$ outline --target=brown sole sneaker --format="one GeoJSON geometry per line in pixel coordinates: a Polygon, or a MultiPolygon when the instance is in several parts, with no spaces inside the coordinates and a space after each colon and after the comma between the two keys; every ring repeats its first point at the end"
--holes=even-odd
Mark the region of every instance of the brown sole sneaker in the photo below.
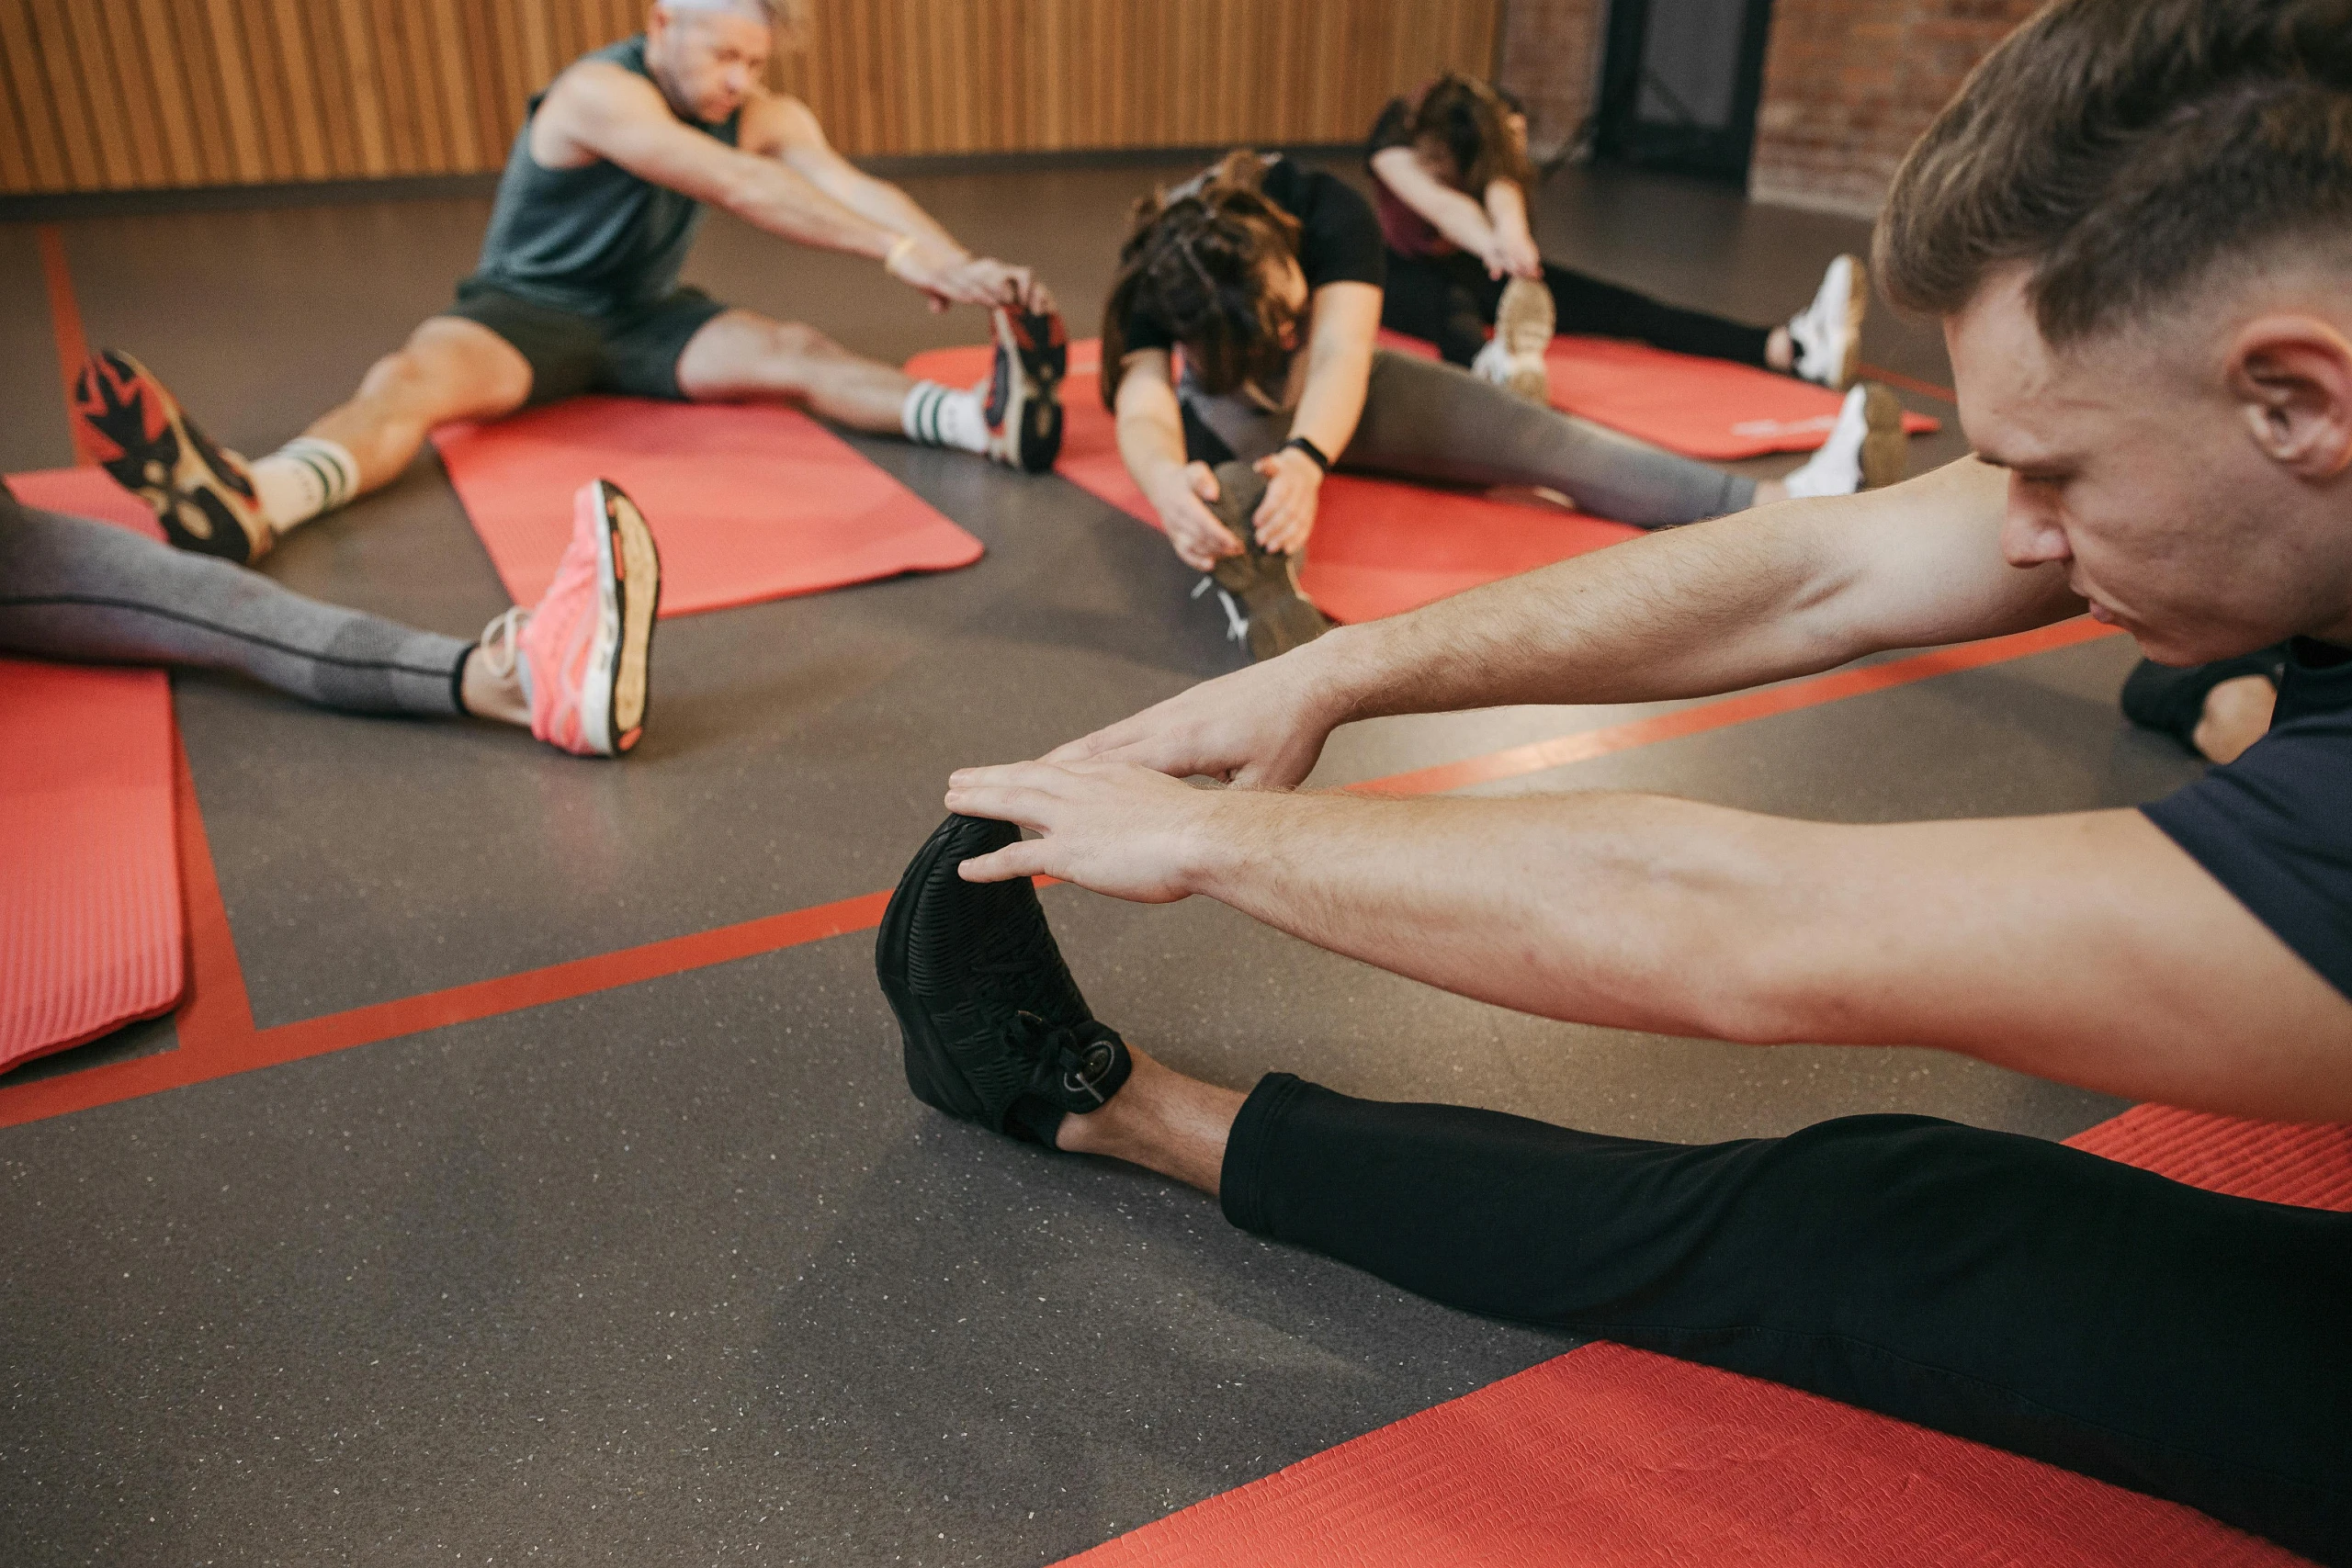
{"type": "Polygon", "coordinates": [[[1882,383],[1865,383],[1865,417],[1868,428],[1860,454],[1861,490],[1886,488],[1902,482],[1908,474],[1909,441],[1904,427],[1904,410],[1894,392],[1882,383]]]}
{"type": "Polygon", "coordinates": [[[1257,541],[1250,521],[1267,490],[1267,480],[1248,464],[1235,461],[1216,467],[1220,500],[1209,509],[1243,544],[1243,554],[1219,559],[1209,577],[1224,596],[1234,636],[1246,643],[1254,660],[1265,660],[1311,641],[1330,629],[1330,623],[1303,592],[1297,584],[1298,557],[1267,551],[1257,541]]]}

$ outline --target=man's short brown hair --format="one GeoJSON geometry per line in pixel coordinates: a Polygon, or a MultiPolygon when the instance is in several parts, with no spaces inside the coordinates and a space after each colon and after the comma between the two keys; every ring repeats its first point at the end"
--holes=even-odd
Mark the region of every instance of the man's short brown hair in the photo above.
{"type": "Polygon", "coordinates": [[[2055,346],[2148,319],[2229,265],[2256,265],[2291,243],[2332,248],[2352,271],[2352,0],[2053,0],[1988,56],[1905,158],[1877,230],[1877,269],[1898,306],[1942,316],[1964,308],[1994,267],[2018,262],[2031,267],[2030,294],[2042,334],[2055,346]]]}

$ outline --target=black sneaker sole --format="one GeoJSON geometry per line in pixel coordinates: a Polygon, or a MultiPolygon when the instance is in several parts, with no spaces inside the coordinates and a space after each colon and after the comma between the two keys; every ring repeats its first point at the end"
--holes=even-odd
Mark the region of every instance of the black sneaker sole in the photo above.
{"type": "Polygon", "coordinates": [[[1062,446],[1064,422],[1058,389],[1068,371],[1068,344],[1065,325],[1057,314],[1004,310],[985,412],[991,429],[1003,429],[1009,422],[1015,426],[1014,464],[1024,473],[1050,471],[1062,446]]]}
{"type": "Polygon", "coordinates": [[[250,510],[259,505],[250,485],[146,368],[126,353],[108,349],[90,355],[74,381],[74,413],[93,438],[103,470],[152,510],[175,547],[249,565],[266,553],[271,540],[266,525],[245,520],[224,496],[237,498],[250,510]]]}

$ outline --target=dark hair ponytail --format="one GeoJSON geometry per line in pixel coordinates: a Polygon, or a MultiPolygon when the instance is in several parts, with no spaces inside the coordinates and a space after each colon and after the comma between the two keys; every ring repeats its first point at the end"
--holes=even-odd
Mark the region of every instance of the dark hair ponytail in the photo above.
{"type": "Polygon", "coordinates": [[[1416,146],[1445,152],[1451,159],[1458,189],[1482,200],[1488,186],[1497,180],[1510,180],[1530,192],[1533,175],[1520,138],[1510,123],[1514,111],[1488,84],[1450,71],[1428,88],[1413,108],[1408,127],[1416,146]]]}
{"type": "Polygon", "coordinates": [[[1229,154],[1204,175],[1172,191],[1160,191],[1138,201],[1104,312],[1101,385],[1105,406],[1114,408],[1123,371],[1128,321],[1138,315],[1156,323],[1183,349],[1189,373],[1213,396],[1231,392],[1249,381],[1276,379],[1288,361],[1281,337],[1291,314],[1268,285],[1269,262],[1297,254],[1298,222],[1262,194],[1263,160],[1243,150],[1229,154]]]}

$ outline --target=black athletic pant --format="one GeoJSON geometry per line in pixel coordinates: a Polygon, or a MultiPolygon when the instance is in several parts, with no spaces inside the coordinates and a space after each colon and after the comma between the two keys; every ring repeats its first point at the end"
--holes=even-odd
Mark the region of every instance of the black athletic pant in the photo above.
{"type": "MultiPolygon", "coordinates": [[[[1662,303],[1639,293],[1547,263],[1543,274],[1554,298],[1559,333],[1632,339],[1670,351],[1763,367],[1770,330],[1662,303]]],[[[1488,277],[1483,264],[1463,252],[1434,258],[1411,257],[1389,251],[1382,324],[1393,331],[1433,341],[1447,362],[1467,366],[1486,345],[1505,282],[1488,277]]]]}
{"type": "Polygon", "coordinates": [[[1842,1118],[1781,1138],[1687,1147],[1583,1134],[1495,1112],[1443,1106],[1363,1102],[1276,1074],[1260,1082],[1235,1123],[1222,1171],[1225,1214],[1246,1231],[1318,1250],[1433,1300],[1472,1311],[1628,1344],[1781,1382],[2183,1503],[2331,1563],[2352,1563],[2352,1216],[2221,1196],[2058,1145],[1906,1115],[1842,1118]]]}

